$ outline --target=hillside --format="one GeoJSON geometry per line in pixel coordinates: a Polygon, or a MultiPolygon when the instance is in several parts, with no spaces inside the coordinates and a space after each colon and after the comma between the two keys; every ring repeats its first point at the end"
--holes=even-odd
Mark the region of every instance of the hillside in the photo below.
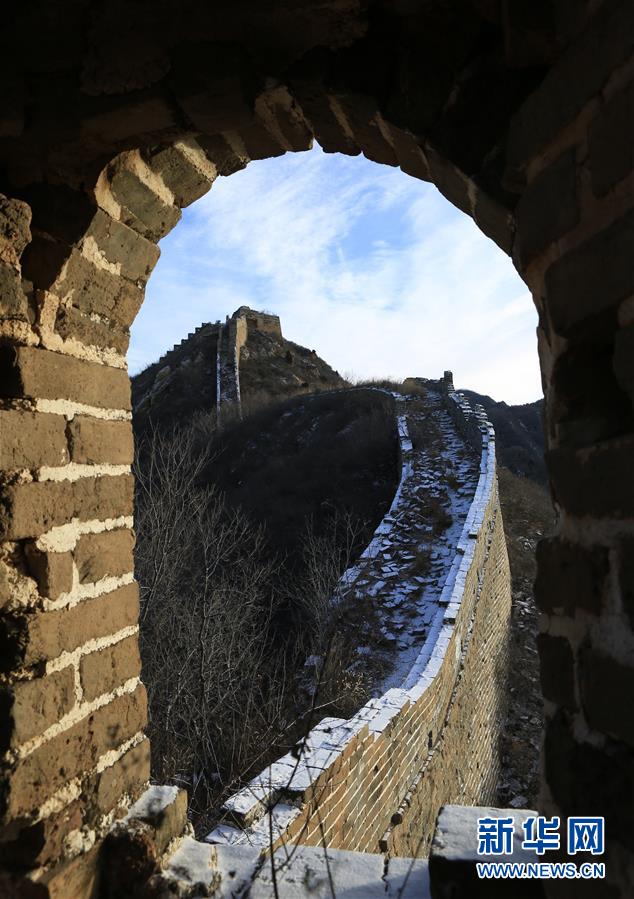
{"type": "Polygon", "coordinates": [[[229,504],[243,508],[256,523],[266,527],[266,538],[271,550],[294,565],[300,563],[306,525],[310,521],[317,534],[323,534],[338,521],[348,518],[354,531],[354,551],[361,551],[390,504],[397,482],[398,452],[393,400],[385,394],[372,390],[353,390],[294,397],[267,405],[219,432],[212,446],[212,458],[205,475],[223,491],[229,504]]]}
{"type": "Polygon", "coordinates": [[[285,339],[282,335],[255,329],[249,329],[246,343],[240,351],[240,387],[243,410],[246,414],[262,405],[302,394],[311,394],[347,386],[347,382],[312,350],[285,339]]]}
{"type": "Polygon", "coordinates": [[[245,328],[246,342],[238,348],[240,393],[243,413],[248,414],[261,406],[302,394],[312,394],[348,386],[345,380],[312,350],[284,338],[277,316],[256,312],[246,307],[240,307],[223,326],[220,322],[202,324],[159,359],[131,378],[135,433],[140,436],[152,423],[160,428],[187,423],[195,413],[215,411],[217,401],[219,340],[221,331],[226,335],[229,325],[241,320],[245,328]]]}
{"type": "Polygon", "coordinates": [[[158,360],[131,378],[134,431],[137,438],[153,423],[160,428],[187,423],[197,413],[215,410],[216,399],[217,327],[209,323],[202,325],[158,360]]]}
{"type": "Polygon", "coordinates": [[[498,456],[499,463],[515,474],[529,478],[545,486],[548,481],[544,458],[544,442],[542,422],[543,399],[532,403],[519,405],[509,405],[504,402],[498,402],[486,395],[482,395],[467,389],[461,390],[471,401],[482,405],[496,432],[498,456]]]}

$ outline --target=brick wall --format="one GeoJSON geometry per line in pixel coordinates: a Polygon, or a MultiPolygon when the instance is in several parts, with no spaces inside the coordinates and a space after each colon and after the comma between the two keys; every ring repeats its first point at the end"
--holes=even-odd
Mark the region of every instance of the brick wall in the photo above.
{"type": "Polygon", "coordinates": [[[144,733],[147,711],[137,643],[139,600],[133,573],[133,502],[130,385],[124,362],[130,324],[142,300],[144,285],[159,255],[154,241],[175,224],[180,215],[177,200],[194,199],[210,184],[215,171],[205,156],[190,142],[147,158],[130,152],[114,161],[101,176],[95,203],[67,188],[42,188],[31,207],[43,209],[29,234],[29,207],[16,201],[0,201],[0,250],[4,343],[0,348],[0,463],[2,467],[0,577],[2,684],[1,688],[3,772],[1,862],[10,879],[33,868],[41,887],[55,896],[77,878],[92,882],[97,855],[89,851],[140,794],[149,780],[149,745],[144,733]],[[178,197],[169,186],[179,164],[181,179],[178,197]]]}
{"type": "MultiPolygon", "coordinates": [[[[634,250],[634,100],[631,51],[634,24],[631,3],[603,3],[593,21],[514,116],[509,133],[509,176],[526,185],[517,209],[518,236],[513,257],[534,294],[539,313],[538,338],[545,396],[547,461],[558,518],[558,533],[539,544],[536,595],[541,612],[539,647],[546,720],[541,807],[550,814],[604,815],[608,827],[607,878],[601,896],[629,895],[634,878],[634,837],[631,826],[633,729],[630,696],[634,680],[633,550],[634,536],[633,448],[634,250]]],[[[549,885],[549,895],[560,895],[560,887],[549,885]]]]}
{"type": "MultiPolygon", "coordinates": [[[[83,536],[130,530],[129,401],[124,359],[130,328],[158,253],[156,241],[179,220],[179,208],[204,193],[216,174],[232,174],[249,161],[309,148],[314,134],[326,151],[358,153],[432,183],[514,259],[540,313],[538,341],[545,398],[549,472],[560,517],[559,532],[539,547],[537,595],[543,614],[540,650],[547,719],[542,807],[549,811],[605,814],[609,822],[608,882],[601,884],[602,895],[627,896],[634,881],[631,820],[633,730],[630,698],[634,655],[632,442],[634,433],[632,366],[632,5],[626,0],[550,5],[474,3],[447,7],[446,16],[432,16],[425,5],[383,4],[372,18],[353,0],[320,5],[226,5],[214,26],[205,5],[190,4],[186,36],[179,5],[166,3],[149,30],[130,6],[120,17],[97,3],[81,12],[63,1],[52,17],[10,16],[3,36],[12,49],[0,112],[1,191],[20,200],[0,199],[0,422],[3,524],[0,575],[2,624],[3,872],[29,869],[51,860],[37,875],[54,896],[55,862],[75,857],[90,867],[102,820],[143,786],[148,774],[141,748],[120,777],[113,756],[142,730],[141,690],[128,675],[94,708],[82,681],[82,656],[109,649],[98,641],[124,635],[137,601],[130,583],[98,593],[130,571],[80,583],[75,550],[83,536]],[[82,748],[80,770],[69,775],[42,746],[60,747],[64,732],[82,748]],[[43,698],[41,711],[25,734],[19,715],[30,689],[43,698]],[[83,790],[77,802],[57,785],[62,773],[83,790]],[[108,772],[111,782],[103,811],[94,785],[108,772]],[[31,784],[16,815],[11,810],[22,776],[31,784]],[[107,726],[108,701],[115,703],[121,728],[107,726]],[[134,51],[136,34],[148,36],[141,54],[134,51]]],[[[90,895],[91,884],[74,873],[77,895],[90,895]]]]}
{"type": "Polygon", "coordinates": [[[504,719],[505,676],[511,595],[509,567],[497,489],[494,432],[482,413],[475,413],[462,396],[443,385],[446,402],[457,422],[481,452],[481,475],[441,598],[445,608],[441,630],[431,634],[403,686],[367,703],[352,719],[326,719],[309,733],[304,751],[289,754],[265,770],[225,804],[224,823],[214,831],[213,840],[269,846],[272,828],[276,845],[295,842],[369,852],[385,851],[408,856],[427,855],[440,805],[450,802],[493,803],[498,775],[498,739],[504,719]]]}

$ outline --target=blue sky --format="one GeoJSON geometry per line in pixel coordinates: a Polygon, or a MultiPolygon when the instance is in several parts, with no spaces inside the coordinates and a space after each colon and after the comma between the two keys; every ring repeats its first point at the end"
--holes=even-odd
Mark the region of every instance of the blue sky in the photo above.
{"type": "Polygon", "coordinates": [[[340,372],[356,378],[421,376],[437,377],[446,369],[453,370],[456,384],[514,403],[533,401],[541,395],[535,332],[537,317],[530,295],[507,256],[430,185],[360,157],[324,154],[318,146],[311,151],[253,163],[228,178],[219,178],[207,195],[183,211],[182,221],[161,243],[161,257],[148,284],[146,300],[133,327],[128,359],[132,375],[154,360],[202,322],[220,320],[243,304],[279,314],[285,337],[314,350],[340,372]]]}

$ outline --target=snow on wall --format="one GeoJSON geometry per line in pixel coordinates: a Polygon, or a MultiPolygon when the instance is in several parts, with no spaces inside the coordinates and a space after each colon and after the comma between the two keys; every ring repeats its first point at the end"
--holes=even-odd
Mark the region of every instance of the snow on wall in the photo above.
{"type": "MultiPolygon", "coordinates": [[[[496,778],[496,749],[503,708],[503,671],[510,600],[510,578],[497,492],[494,430],[480,409],[475,412],[448,380],[437,383],[445,405],[466,440],[480,450],[479,480],[438,602],[444,609],[439,627],[433,629],[400,687],[394,687],[366,703],[351,719],[324,718],[294,750],[272,764],[224,803],[224,821],[206,837],[210,843],[248,844],[262,848],[292,843],[367,851],[391,851],[395,854],[424,855],[429,845],[438,809],[447,802],[478,803],[490,801],[496,778]]],[[[412,446],[404,421],[399,422],[403,474],[393,504],[364,554],[368,555],[399,500],[400,492],[409,475],[412,446]]]]}

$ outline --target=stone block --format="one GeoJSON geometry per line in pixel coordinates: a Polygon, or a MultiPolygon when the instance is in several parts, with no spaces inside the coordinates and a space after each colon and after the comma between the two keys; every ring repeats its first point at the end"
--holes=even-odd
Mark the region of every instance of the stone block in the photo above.
{"type": "Polygon", "coordinates": [[[130,421],[107,421],[80,415],[76,415],[68,425],[68,438],[72,462],[83,464],[99,464],[128,465],[132,463],[134,455],[134,449],[132,425],[130,421]]]}
{"type": "Polygon", "coordinates": [[[2,704],[9,707],[8,715],[3,720],[0,730],[0,745],[5,749],[18,746],[41,734],[70,711],[75,703],[75,676],[73,667],[71,666],[46,676],[18,682],[10,686],[3,688],[4,700],[2,704]]]}
{"type": "Polygon", "coordinates": [[[555,501],[574,516],[593,515],[598,517],[629,518],[634,514],[634,481],[631,476],[631,462],[634,445],[634,437],[602,442],[594,447],[578,451],[562,448],[549,451],[546,456],[555,501]]]}
{"type": "Polygon", "coordinates": [[[163,199],[131,169],[124,164],[115,163],[109,173],[109,183],[113,196],[122,208],[121,219],[124,223],[148,239],[156,241],[165,236],[180,221],[181,213],[177,206],[170,205],[163,199]]]}
{"type": "Polygon", "coordinates": [[[482,232],[499,246],[507,255],[511,254],[515,232],[515,225],[513,215],[507,208],[487,194],[483,189],[477,188],[475,206],[473,216],[474,220],[482,232]]]}
{"type": "Polygon", "coordinates": [[[136,283],[140,282],[145,283],[149,277],[160,256],[160,250],[154,242],[147,239],[124,223],[115,220],[103,210],[98,208],[90,225],[85,234],[85,238],[93,238],[99,250],[110,264],[118,266],[122,276],[136,283]]]}
{"type": "Polygon", "coordinates": [[[615,338],[613,362],[613,367],[618,383],[630,398],[633,405],[634,403],[634,323],[617,331],[615,338]]]}
{"type": "Polygon", "coordinates": [[[547,271],[545,278],[547,309],[555,331],[563,336],[571,337],[587,328],[590,332],[594,326],[593,319],[606,312],[616,312],[619,303],[634,292],[634,267],[631,263],[631,249],[634,244],[634,209],[605,229],[555,261],[547,271]]]}
{"type": "Polygon", "coordinates": [[[96,788],[96,800],[101,812],[107,813],[125,796],[130,796],[136,801],[140,786],[148,782],[150,777],[150,741],[146,738],[130,749],[112,765],[104,770],[98,777],[96,788]]]}
{"type": "Polygon", "coordinates": [[[85,700],[91,700],[105,693],[110,692],[131,678],[140,676],[141,664],[137,636],[133,635],[111,646],[90,654],[83,656],[80,663],[80,673],[83,692],[85,700]]]}
{"type": "Polygon", "coordinates": [[[52,528],[69,522],[73,519],[85,520],[114,518],[133,514],[133,479],[131,475],[105,476],[79,479],[75,481],[55,481],[33,482],[5,487],[0,493],[0,504],[3,508],[4,518],[0,530],[0,535],[5,539],[14,540],[39,536],[52,528]]]}
{"type": "Polygon", "coordinates": [[[151,828],[153,841],[159,856],[163,854],[168,845],[174,838],[183,835],[187,822],[187,809],[188,803],[186,791],[173,786],[150,786],[130,809],[126,818],[126,823],[139,822],[151,828]]]}
{"type": "Polygon", "coordinates": [[[634,747],[634,720],[631,714],[626,713],[631,706],[631,698],[634,693],[634,667],[619,661],[594,648],[584,648],[579,655],[580,688],[583,707],[586,719],[592,728],[603,733],[608,733],[634,747]]]}
{"type": "Polygon", "coordinates": [[[544,747],[545,780],[562,815],[603,815],[610,824],[607,832],[608,848],[617,839],[632,850],[634,846],[634,835],[631,830],[631,807],[634,796],[634,776],[631,759],[631,748],[608,737],[603,745],[596,745],[574,738],[574,717],[566,710],[559,710],[546,724],[544,747]]]}
{"type": "Polygon", "coordinates": [[[511,120],[507,146],[509,180],[512,180],[512,173],[523,169],[566,125],[570,123],[588,102],[599,94],[610,74],[630,57],[631,49],[631,36],[633,10],[630,3],[607,4],[595,14],[589,27],[573,42],[549,71],[539,86],[526,100],[511,120]]]}
{"type": "Polygon", "coordinates": [[[104,753],[116,748],[143,729],[147,719],[147,701],[144,685],[139,685],[133,693],[122,695],[51,739],[19,761],[8,779],[5,815],[9,817],[20,817],[30,815],[57,790],[77,776],[91,771],[104,753]]]}
{"type": "Polygon", "coordinates": [[[538,634],[537,642],[540,658],[540,676],[543,696],[559,705],[572,709],[576,708],[576,704],[574,684],[574,659],[570,643],[563,637],[554,637],[547,634],[538,634]]]}
{"type": "Polygon", "coordinates": [[[17,839],[0,843],[0,863],[10,870],[16,870],[34,868],[54,863],[63,857],[65,840],[72,831],[79,830],[83,823],[84,805],[78,799],[59,811],[35,823],[20,830],[17,839]]]}
{"type": "Polygon", "coordinates": [[[219,175],[227,176],[245,168],[249,160],[246,155],[240,155],[229,142],[225,136],[219,134],[210,136],[206,135],[198,135],[197,141],[204,151],[209,160],[213,163],[219,175]]]}
{"type": "Polygon", "coordinates": [[[64,862],[43,873],[31,891],[24,893],[24,899],[97,899],[100,894],[100,884],[102,873],[100,862],[100,855],[101,845],[97,844],[93,848],[69,861],[64,862]]]}
{"type": "Polygon", "coordinates": [[[257,160],[278,157],[284,155],[285,149],[275,137],[270,133],[258,119],[251,123],[242,127],[239,133],[239,137],[246,150],[249,160],[257,160]]]}
{"type": "Polygon", "coordinates": [[[634,169],[634,81],[631,81],[626,87],[601,107],[598,115],[590,126],[588,140],[588,164],[591,175],[593,192],[597,196],[602,197],[634,169]]]}
{"type": "Polygon", "coordinates": [[[27,203],[20,200],[12,199],[0,194],[0,260],[15,265],[31,238],[30,226],[31,220],[31,211],[27,203]]]}
{"type": "Polygon", "coordinates": [[[617,561],[617,578],[621,601],[622,606],[629,618],[632,627],[634,628],[634,537],[624,536],[619,542],[617,561]]]}
{"type": "Polygon", "coordinates": [[[235,130],[240,131],[252,121],[255,95],[257,91],[257,79],[250,73],[251,63],[242,50],[234,45],[209,42],[205,48],[199,43],[197,50],[198,58],[204,52],[205,64],[204,70],[184,47],[178,53],[178,58],[173,60],[172,86],[177,101],[196,130],[209,136],[235,130]]]}
{"type": "Polygon", "coordinates": [[[552,163],[533,180],[525,190],[516,208],[518,264],[521,268],[529,263],[552,243],[574,228],[579,220],[579,204],[577,194],[577,168],[575,148],[566,152],[552,163]]]}
{"type": "MultiPolygon", "coordinates": [[[[143,300],[143,291],[139,284],[94,262],[76,249],[57,241],[36,235],[24,254],[23,273],[37,288],[47,290],[70,301],[74,307],[86,313],[104,316],[126,327],[134,320],[143,300]]],[[[134,234],[133,229],[126,229],[134,234]]]]}
{"type": "Polygon", "coordinates": [[[70,552],[51,552],[39,550],[34,543],[26,543],[25,548],[25,554],[30,574],[37,580],[39,592],[48,599],[57,599],[61,594],[70,592],[73,584],[73,560],[70,552]]]}
{"type": "MultiPolygon", "coordinates": [[[[315,137],[325,152],[340,152],[349,155],[358,155],[361,149],[353,140],[333,110],[333,105],[325,90],[319,74],[313,75],[295,71],[291,77],[291,88],[312,128],[315,137]]],[[[402,157],[411,161],[411,165],[416,165],[416,161],[410,154],[401,153],[402,157]]],[[[401,160],[401,167],[405,170],[401,160]]]]}
{"type": "Polygon", "coordinates": [[[69,460],[65,430],[66,421],[63,416],[43,413],[36,413],[23,410],[0,410],[0,469],[18,469],[22,468],[33,469],[43,466],[64,466],[69,460]]]}
{"type": "Polygon", "coordinates": [[[148,154],[146,160],[150,168],[160,176],[173,195],[176,203],[181,208],[186,207],[205,194],[210,188],[216,176],[215,166],[210,163],[201,148],[193,139],[185,139],[173,145],[148,154]]]}
{"type": "Polygon", "coordinates": [[[0,376],[3,380],[4,396],[69,400],[103,408],[131,409],[129,379],[126,371],[39,348],[19,346],[0,348],[0,376]]]}
{"type": "MultiPolygon", "coordinates": [[[[521,824],[527,817],[537,815],[536,811],[520,809],[508,809],[446,805],[441,808],[437,821],[429,859],[429,874],[432,897],[439,899],[507,899],[509,892],[508,882],[504,880],[481,880],[477,874],[476,863],[484,861],[508,861],[513,863],[534,862],[534,853],[521,847],[524,834],[521,824]],[[512,854],[504,857],[478,854],[478,831],[477,822],[479,817],[513,817],[512,854]]],[[[538,880],[513,880],[513,895],[525,899],[544,899],[543,883],[538,880]]]]}
{"type": "Polygon", "coordinates": [[[0,260],[0,319],[15,319],[23,321],[29,321],[29,306],[27,298],[22,288],[20,275],[15,267],[7,264],[0,260]]]}
{"type": "Polygon", "coordinates": [[[0,645],[2,649],[2,665],[5,671],[19,664],[30,665],[56,658],[63,652],[70,652],[91,640],[106,637],[138,623],[139,607],[138,585],[133,583],[91,600],[85,600],[70,608],[10,617],[6,616],[0,624],[0,645]]]}
{"type": "Polygon", "coordinates": [[[127,329],[120,329],[111,324],[104,321],[96,320],[72,306],[59,306],[55,322],[55,331],[65,340],[74,340],[88,347],[94,347],[101,350],[113,350],[121,356],[126,354],[129,344],[130,336],[127,329]]]}
{"type": "Polygon", "coordinates": [[[431,178],[433,182],[443,196],[464,213],[471,215],[471,203],[468,182],[465,176],[449,161],[429,147],[426,151],[431,178]]]}
{"type": "Polygon", "coordinates": [[[106,576],[119,576],[133,571],[134,563],[132,554],[135,540],[133,532],[128,529],[117,529],[95,534],[87,534],[79,538],[74,554],[75,562],[77,566],[81,583],[94,582],[106,576]]]}

